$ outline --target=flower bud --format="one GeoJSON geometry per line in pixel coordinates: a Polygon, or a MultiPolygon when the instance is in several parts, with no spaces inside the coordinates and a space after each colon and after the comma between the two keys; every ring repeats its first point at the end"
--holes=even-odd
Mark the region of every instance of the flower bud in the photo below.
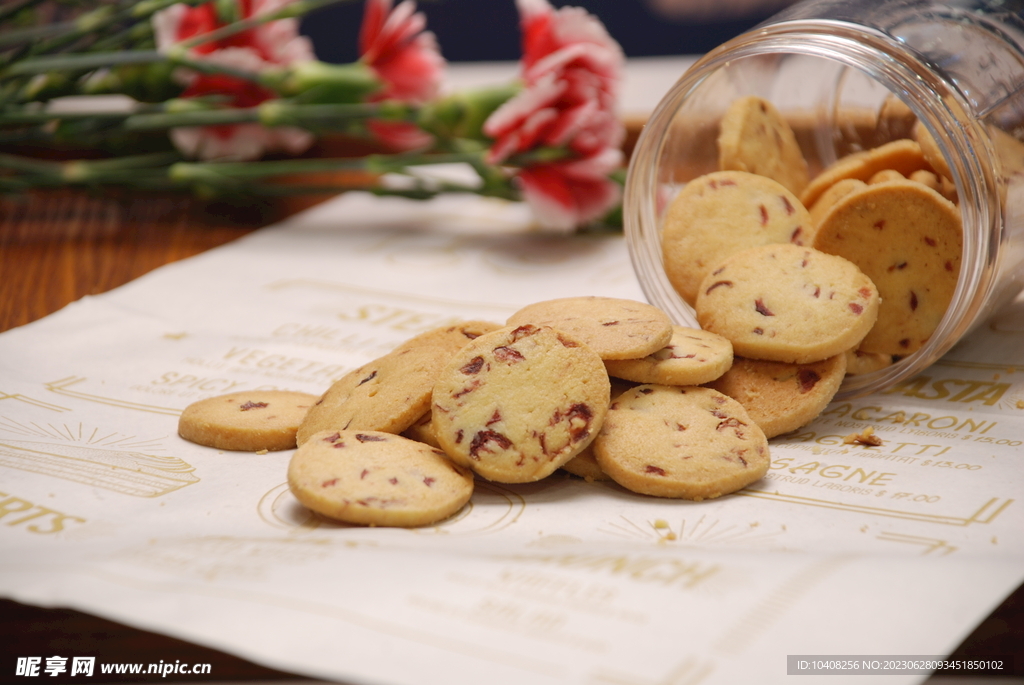
{"type": "Polygon", "coordinates": [[[363,102],[369,95],[383,88],[383,84],[369,67],[360,63],[338,65],[325,63],[317,60],[295,62],[288,69],[269,72],[264,75],[264,83],[276,90],[286,97],[298,97],[302,102],[310,104],[346,103],[363,102]]]}
{"type": "Polygon", "coordinates": [[[462,91],[437,100],[424,106],[417,121],[420,127],[442,138],[458,138],[476,140],[490,140],[482,131],[483,123],[499,106],[514,96],[520,89],[520,84],[512,83],[506,85],[462,91]]]}

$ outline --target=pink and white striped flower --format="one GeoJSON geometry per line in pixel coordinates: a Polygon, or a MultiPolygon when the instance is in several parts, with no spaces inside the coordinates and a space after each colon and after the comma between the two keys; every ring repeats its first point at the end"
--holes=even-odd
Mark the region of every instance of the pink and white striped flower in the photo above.
{"type": "Polygon", "coordinates": [[[482,130],[495,140],[487,156],[490,163],[503,163],[515,156],[541,147],[562,148],[572,155],[565,160],[532,165],[518,171],[517,178],[524,196],[543,225],[568,230],[598,218],[616,206],[621,197],[620,188],[608,175],[622,164],[621,144],[626,133],[616,111],[624,61],[623,52],[598,19],[577,6],[554,10],[547,0],[518,0],[523,37],[522,80],[525,88],[490,115],[482,130]]]}
{"type": "MultiPolygon", "coordinates": [[[[434,34],[426,29],[426,17],[416,9],[414,0],[404,0],[394,7],[393,0],[367,0],[359,38],[360,61],[369,66],[385,86],[371,97],[371,101],[396,100],[417,105],[426,103],[437,96],[440,89],[446,63],[439,50],[434,34]]],[[[433,141],[431,136],[412,123],[371,120],[367,126],[375,136],[389,148],[397,150],[409,150],[428,146],[433,141]]]]}
{"type": "MultiPolygon", "coordinates": [[[[219,40],[203,43],[190,50],[193,57],[228,67],[255,73],[289,66],[301,61],[315,60],[315,56],[309,39],[298,34],[298,19],[279,19],[219,40]]],[[[291,154],[301,153],[312,144],[314,137],[307,131],[293,127],[267,127],[254,123],[176,128],[169,133],[173,142],[184,154],[206,160],[254,160],[269,152],[281,151],[291,154]]],[[[224,26],[212,2],[192,7],[180,3],[154,15],[153,24],[158,50],[167,51],[179,43],[224,26]]],[[[277,96],[274,92],[250,81],[222,74],[203,74],[180,69],[176,75],[185,87],[182,98],[215,95],[226,96],[230,107],[254,107],[277,96]]],[[[277,11],[294,0],[237,0],[240,17],[247,18],[277,11]]]]}

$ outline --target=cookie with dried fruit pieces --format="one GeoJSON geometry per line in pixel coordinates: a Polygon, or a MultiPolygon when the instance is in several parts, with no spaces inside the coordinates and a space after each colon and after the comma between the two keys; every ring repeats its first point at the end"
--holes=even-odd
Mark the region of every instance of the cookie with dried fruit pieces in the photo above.
{"type": "Polygon", "coordinates": [[[666,385],[700,385],[718,378],[731,366],[733,358],[732,344],[725,338],[709,331],[681,326],[674,326],[672,338],[667,346],[643,358],[624,360],[605,360],[605,366],[611,376],[639,383],[652,383],[666,385]]]}
{"type": "Polygon", "coordinates": [[[808,244],[813,237],[813,221],[808,211],[792,192],[773,180],[746,172],[726,171],[708,174],[692,180],[673,199],[666,212],[662,234],[662,248],[665,273],[673,287],[685,301],[692,305],[696,302],[699,285],[708,272],[732,254],[753,246],[776,243],[808,244]]]}
{"type": "Polygon", "coordinates": [[[879,309],[879,294],[871,280],[851,261],[807,247],[780,244],[755,247],[733,255],[709,274],[702,283],[695,309],[701,327],[729,339],[736,355],[749,358],[796,363],[809,363],[837,355],[857,346],[874,325],[879,309]]]}
{"type": "Polygon", "coordinates": [[[317,400],[317,396],[301,392],[264,390],[231,393],[197,401],[187,406],[179,418],[178,431],[182,438],[201,445],[235,451],[275,451],[291,449],[296,446],[296,432],[308,411],[317,400]]]}
{"type": "Polygon", "coordinates": [[[454,353],[451,345],[441,344],[402,345],[391,352],[350,372],[331,385],[308,412],[297,432],[297,442],[301,445],[314,433],[324,430],[340,430],[353,429],[400,433],[408,428],[429,410],[431,393],[440,371],[454,353]]]}
{"type": "Polygon", "coordinates": [[[745,171],[769,178],[779,183],[795,194],[799,194],[809,182],[808,166],[792,128],[777,109],[768,101],[755,96],[746,96],[733,101],[723,117],[717,142],[719,154],[719,170],[745,171]]]}
{"type": "Polygon", "coordinates": [[[611,385],[600,356],[577,338],[548,326],[524,325],[506,327],[479,337],[458,352],[442,372],[434,389],[431,409],[434,437],[454,462],[468,467],[489,480],[508,483],[532,482],[544,478],[578,454],[591,442],[607,412],[611,385]]]}
{"type": "Polygon", "coordinates": [[[846,353],[820,361],[806,364],[794,364],[737,358],[728,372],[707,386],[731,397],[744,406],[751,418],[762,430],[768,439],[797,429],[813,421],[826,407],[840,387],[846,372],[846,353]]]}
{"type": "Polygon", "coordinates": [[[459,511],[471,498],[474,488],[474,478],[470,470],[452,463],[440,450],[393,434],[371,431],[348,430],[344,431],[323,431],[313,435],[298,448],[290,461],[287,474],[290,490],[304,506],[324,516],[349,523],[365,525],[407,527],[427,525],[440,521],[459,511]]]}
{"type": "Polygon", "coordinates": [[[672,335],[672,323],[667,314],[650,304],[627,299],[592,296],[579,296],[541,301],[525,306],[507,319],[507,325],[516,326],[525,325],[550,326],[577,338],[604,359],[632,359],[645,356],[667,345],[672,335]]]}
{"type": "Polygon", "coordinates": [[[613,402],[594,446],[597,461],[605,473],[622,486],[631,491],[654,496],[698,500],[710,499],[734,492],[760,479],[768,470],[770,459],[768,443],[764,434],[739,403],[723,394],[709,388],[690,386],[684,387],[641,385],[624,393],[613,402]]]}
{"type": "Polygon", "coordinates": [[[894,355],[907,355],[922,347],[940,322],[951,301],[959,276],[962,250],[961,216],[957,207],[934,190],[914,181],[906,180],[870,185],[845,196],[832,207],[820,224],[814,243],[815,249],[850,260],[875,284],[882,299],[876,324],[859,345],[859,350],[894,355]]]}

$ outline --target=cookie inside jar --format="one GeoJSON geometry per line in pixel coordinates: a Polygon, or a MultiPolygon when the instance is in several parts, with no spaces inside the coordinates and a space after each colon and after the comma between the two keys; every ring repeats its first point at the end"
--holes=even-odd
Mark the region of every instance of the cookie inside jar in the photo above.
{"type": "Polygon", "coordinates": [[[876,327],[845,352],[850,362],[839,397],[853,396],[884,387],[929,364],[948,349],[948,311],[955,302],[964,260],[964,223],[957,171],[946,161],[946,151],[905,92],[898,95],[881,80],[839,61],[803,55],[760,55],[723,62],[681,82],[667,97],[636,148],[627,185],[627,239],[645,295],[679,322],[698,326],[696,286],[734,254],[763,244],[790,244],[846,259],[870,279],[882,300],[876,327]]]}

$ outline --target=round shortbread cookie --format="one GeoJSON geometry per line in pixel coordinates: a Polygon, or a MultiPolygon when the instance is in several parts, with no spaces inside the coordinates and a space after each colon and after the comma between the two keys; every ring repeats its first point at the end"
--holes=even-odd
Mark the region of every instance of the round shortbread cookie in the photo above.
{"type": "Polygon", "coordinates": [[[593,449],[593,442],[582,451],[567,462],[561,468],[566,472],[590,482],[611,480],[609,476],[602,470],[596,459],[593,449]]]}
{"type": "Polygon", "coordinates": [[[197,401],[187,407],[179,417],[178,432],[182,438],[201,445],[235,451],[285,450],[295,448],[297,428],[318,398],[314,395],[299,392],[266,390],[230,393],[197,401]]]}
{"type": "Polygon", "coordinates": [[[868,352],[858,349],[847,351],[846,356],[847,360],[846,369],[846,375],[856,375],[870,373],[891,366],[895,361],[893,355],[868,352]]]}
{"type": "Polygon", "coordinates": [[[787,245],[768,245],[750,249],[732,256],[709,274],[702,284],[695,311],[701,327],[730,339],[736,356],[794,363],[809,363],[837,355],[857,346],[874,324],[879,310],[879,295],[873,283],[851,261],[806,247],[787,245]]]}
{"type": "Polygon", "coordinates": [[[748,172],[769,178],[779,183],[795,194],[799,194],[809,181],[808,166],[791,127],[779,112],[770,102],[755,96],[749,96],[735,100],[723,116],[717,141],[719,154],[719,169],[725,171],[731,170],[748,172]]]}
{"type": "Polygon", "coordinates": [[[815,419],[828,404],[840,387],[846,371],[846,354],[842,353],[828,359],[808,364],[793,364],[737,358],[729,371],[708,386],[738,401],[746,410],[768,439],[798,429],[815,419]]]}
{"type": "MultiPolygon", "coordinates": [[[[582,478],[589,482],[610,480],[609,476],[602,470],[596,459],[593,449],[593,441],[587,447],[561,467],[564,471],[582,478]]],[[[613,401],[624,392],[637,384],[617,378],[611,376],[610,381],[611,385],[610,400],[613,401]]]]}
{"type": "Polygon", "coordinates": [[[611,376],[639,383],[652,383],[664,385],[700,385],[719,377],[731,366],[733,357],[732,344],[725,338],[712,332],[681,326],[674,326],[672,338],[667,346],[641,359],[604,361],[606,368],[611,376]]]}
{"type": "Polygon", "coordinates": [[[940,175],[947,178],[951,178],[952,174],[951,170],[937,143],[922,121],[917,121],[912,130],[913,139],[919,144],[924,157],[928,162],[932,169],[940,175]]]}
{"type": "Polygon", "coordinates": [[[411,347],[436,345],[447,348],[453,353],[480,335],[501,328],[501,324],[488,321],[471,320],[438,327],[429,330],[413,337],[396,347],[396,351],[411,347]]]}
{"type": "Polygon", "coordinates": [[[764,434],[738,402],[710,388],[642,385],[626,392],[613,402],[593,448],[599,465],[617,483],[632,491],[648,495],[699,500],[714,498],[733,492],[760,479],[767,471],[769,464],[769,448],[764,434]]]}
{"type": "Polygon", "coordinates": [[[866,186],[866,182],[856,179],[849,178],[847,179],[841,179],[824,191],[809,210],[812,221],[815,227],[819,225],[821,221],[831,208],[843,197],[866,186]]]}
{"type": "Polygon", "coordinates": [[[842,198],[823,219],[813,245],[823,252],[844,257],[857,265],[875,284],[882,299],[876,325],[858,346],[862,351],[906,356],[921,347],[944,316],[959,278],[962,247],[961,215],[956,206],[931,189],[919,183],[907,180],[890,182],[866,187],[842,198]]]}
{"type": "Polygon", "coordinates": [[[318,431],[297,449],[289,464],[287,475],[290,489],[299,502],[314,512],[344,522],[366,525],[409,527],[432,524],[456,513],[470,500],[474,487],[474,479],[471,471],[453,463],[439,450],[393,434],[371,431],[318,431]]]}
{"type": "Polygon", "coordinates": [[[431,446],[437,448],[441,448],[435,436],[432,423],[432,412],[428,410],[427,412],[401,433],[402,436],[431,446]]]}
{"type": "MultiPolygon", "coordinates": [[[[935,181],[917,176],[917,172],[908,176],[913,180],[918,180],[934,190],[955,205],[958,201],[958,193],[955,183],[951,180],[952,172],[946,159],[939,148],[934,138],[920,121],[914,127],[913,136],[920,146],[924,157],[935,171],[935,181]]],[[[1021,143],[1012,136],[995,129],[994,133],[996,148],[1006,144],[1019,147],[1021,143]]],[[[1013,173],[1004,168],[1004,174],[1013,173]]]]}
{"type": "Polygon", "coordinates": [[[431,391],[440,371],[454,353],[450,345],[418,345],[399,348],[350,372],[333,384],[311,408],[297,433],[297,440],[300,445],[314,433],[324,430],[354,429],[401,433],[429,410],[431,391]]]}
{"type": "Polygon", "coordinates": [[[813,236],[813,222],[809,213],[794,194],[773,180],[745,172],[728,171],[712,173],[692,180],[675,197],[665,215],[662,237],[662,248],[665,273],[673,287],[687,303],[694,305],[700,283],[708,272],[732,254],[754,246],[775,243],[809,244],[813,236]]]}
{"type": "Polygon", "coordinates": [[[433,391],[432,420],[435,437],[446,453],[456,462],[493,481],[511,483],[535,481],[545,477],[583,450],[592,440],[604,418],[609,403],[610,382],[600,357],[577,338],[549,327],[527,325],[511,326],[481,336],[459,351],[443,371],[433,391]]]}
{"type": "Polygon", "coordinates": [[[868,179],[867,184],[870,185],[893,181],[902,181],[908,179],[904,175],[897,171],[892,169],[887,169],[875,173],[868,179]]]}
{"type": "Polygon", "coordinates": [[[645,356],[667,345],[672,335],[672,323],[667,314],[650,304],[626,299],[590,296],[582,296],[541,301],[522,308],[508,319],[507,326],[531,325],[552,327],[580,340],[603,359],[633,359],[645,356]]]}
{"type": "Polygon", "coordinates": [[[808,207],[812,206],[826,189],[842,179],[851,178],[866,182],[877,172],[885,170],[894,170],[906,177],[919,170],[931,168],[922,151],[921,147],[916,141],[909,139],[902,139],[887,143],[873,149],[852,154],[841,158],[817,175],[807,186],[800,195],[800,200],[808,207]]]}

